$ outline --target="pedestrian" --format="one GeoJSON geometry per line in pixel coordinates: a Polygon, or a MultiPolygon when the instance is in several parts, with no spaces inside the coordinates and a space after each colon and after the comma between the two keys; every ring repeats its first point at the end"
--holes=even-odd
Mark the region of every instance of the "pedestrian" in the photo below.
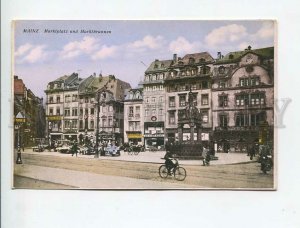
{"type": "Polygon", "coordinates": [[[204,146],[203,149],[202,153],[203,161],[203,166],[206,166],[204,165],[209,164],[210,158],[209,149],[204,146]]]}
{"type": "Polygon", "coordinates": [[[255,155],[255,147],[253,144],[250,148],[249,155],[250,153],[250,160],[253,160],[253,158],[255,155]]]}
{"type": "Polygon", "coordinates": [[[78,148],[77,144],[75,141],[71,149],[72,153],[72,157],[75,153],[77,158],[78,148]]]}

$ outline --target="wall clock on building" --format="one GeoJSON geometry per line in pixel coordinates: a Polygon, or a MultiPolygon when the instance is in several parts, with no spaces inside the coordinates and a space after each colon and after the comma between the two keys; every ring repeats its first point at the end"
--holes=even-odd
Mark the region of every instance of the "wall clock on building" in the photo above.
{"type": "Polygon", "coordinates": [[[152,116],[151,119],[152,121],[156,121],[157,119],[157,117],[156,116],[152,116]]]}

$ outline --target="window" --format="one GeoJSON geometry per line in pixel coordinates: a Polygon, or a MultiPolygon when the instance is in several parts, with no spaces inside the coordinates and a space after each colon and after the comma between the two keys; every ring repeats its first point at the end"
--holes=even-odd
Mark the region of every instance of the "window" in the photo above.
{"type": "Polygon", "coordinates": [[[191,89],[193,90],[197,90],[197,84],[195,83],[196,84],[192,84],[191,89]]]}
{"type": "Polygon", "coordinates": [[[109,107],[109,112],[112,112],[113,110],[113,106],[111,104],[109,107]]]}
{"type": "Polygon", "coordinates": [[[71,99],[70,95],[66,95],[65,98],[65,102],[69,103],[70,101],[71,103],[71,99]]]}
{"type": "Polygon", "coordinates": [[[107,111],[107,106],[103,106],[102,111],[104,113],[108,112],[107,111]]]}
{"type": "Polygon", "coordinates": [[[238,126],[248,126],[249,124],[249,116],[246,114],[237,114],[236,117],[236,121],[235,125],[238,126]]]}
{"type": "Polygon", "coordinates": [[[250,97],[250,104],[253,105],[263,105],[265,102],[265,98],[264,94],[257,93],[255,94],[251,94],[250,97]]]}
{"type": "Polygon", "coordinates": [[[72,111],[72,116],[77,116],[77,108],[73,108],[72,111]]]}
{"type": "Polygon", "coordinates": [[[244,95],[236,95],[236,104],[237,106],[241,106],[248,105],[248,95],[246,94],[244,95]]]}
{"type": "Polygon", "coordinates": [[[56,115],[60,115],[60,108],[58,106],[56,109],[56,115]]]}
{"type": "Polygon", "coordinates": [[[202,121],[204,123],[208,123],[208,119],[209,121],[208,116],[208,110],[203,110],[201,111],[202,121]]]}
{"type": "Polygon", "coordinates": [[[80,116],[83,116],[83,110],[84,109],[80,108],[80,116]]]}
{"type": "Polygon", "coordinates": [[[206,66],[202,66],[200,69],[200,73],[201,75],[205,75],[209,73],[210,71],[210,67],[206,66]]]}
{"type": "Polygon", "coordinates": [[[169,107],[175,107],[175,97],[169,97],[169,107]]]}
{"type": "Polygon", "coordinates": [[[112,127],[113,126],[113,122],[112,119],[109,119],[108,121],[109,127],[112,127]]]}
{"type": "Polygon", "coordinates": [[[135,109],[135,114],[136,112],[135,117],[140,117],[140,106],[136,106],[135,109]]]}
{"type": "Polygon", "coordinates": [[[76,94],[73,94],[72,97],[72,101],[75,102],[77,101],[78,97],[76,94]]]}
{"type": "Polygon", "coordinates": [[[186,86],[183,84],[179,86],[179,91],[185,91],[186,90],[186,86]]]}
{"type": "Polygon", "coordinates": [[[227,115],[219,115],[219,126],[221,127],[225,127],[226,129],[227,125],[227,115]]]}
{"type": "Polygon", "coordinates": [[[250,115],[251,121],[251,126],[255,126],[259,125],[259,123],[260,119],[258,114],[252,114],[250,115]]]}
{"type": "Polygon", "coordinates": [[[107,123],[106,119],[103,119],[102,121],[103,125],[102,123],[103,127],[107,127],[107,123]]]}
{"type": "Polygon", "coordinates": [[[76,129],[77,127],[77,120],[72,120],[71,124],[71,128],[76,129]]]}
{"type": "Polygon", "coordinates": [[[193,102],[194,106],[197,106],[197,93],[194,93],[193,96],[193,102]]]}
{"type": "Polygon", "coordinates": [[[149,103],[149,99],[150,98],[146,97],[146,103],[149,103]]]}
{"type": "Polygon", "coordinates": [[[89,102],[89,98],[87,97],[85,97],[85,101],[84,99],[85,103],[87,103],[89,102]]]}
{"type": "Polygon", "coordinates": [[[169,124],[175,124],[175,112],[169,112],[169,124]]]}
{"type": "Polygon", "coordinates": [[[56,97],[57,103],[60,103],[60,96],[58,96],[56,97]]]}
{"type": "Polygon", "coordinates": [[[49,98],[49,103],[53,103],[53,97],[51,95],[49,98]]]}
{"type": "Polygon", "coordinates": [[[88,115],[88,109],[86,107],[85,111],[85,115],[88,115]]]}
{"type": "Polygon", "coordinates": [[[147,108],[145,111],[145,116],[149,116],[149,110],[147,108]]]}
{"type": "Polygon", "coordinates": [[[259,85],[260,83],[259,77],[254,77],[256,78],[251,78],[251,86],[259,85]]]}
{"type": "Polygon", "coordinates": [[[152,91],[156,91],[157,90],[156,86],[153,86],[152,89],[152,91]]]}
{"type": "Polygon", "coordinates": [[[221,66],[218,68],[219,74],[224,74],[225,72],[225,67],[223,66],[221,66]]]}
{"type": "Polygon", "coordinates": [[[224,96],[219,96],[219,107],[227,107],[228,105],[228,96],[226,95],[222,95],[224,96]]]}
{"type": "Polygon", "coordinates": [[[49,108],[49,115],[53,115],[53,108],[49,108]]]}
{"type": "Polygon", "coordinates": [[[130,106],[129,109],[129,117],[133,117],[134,113],[134,111],[133,106],[130,106]]]}
{"type": "Polygon", "coordinates": [[[156,102],[156,98],[154,97],[152,97],[151,102],[154,103],[156,102]]]}
{"type": "Polygon", "coordinates": [[[90,110],[90,114],[93,115],[94,115],[94,108],[91,108],[90,110]]]}
{"type": "Polygon", "coordinates": [[[157,80],[157,76],[154,74],[152,77],[153,82],[154,81],[157,80]]]}
{"type": "Polygon", "coordinates": [[[65,109],[65,116],[70,116],[70,109],[65,109]]]}
{"type": "Polygon", "coordinates": [[[161,91],[165,89],[164,88],[163,85],[160,85],[159,87],[159,91],[160,89],[161,91]]]}
{"type": "Polygon", "coordinates": [[[149,76],[147,74],[145,77],[145,81],[149,81],[149,76]]]}
{"type": "Polygon", "coordinates": [[[189,64],[191,64],[195,63],[195,59],[193,58],[189,58],[189,64]]]}
{"type": "Polygon", "coordinates": [[[204,105],[208,105],[208,94],[202,94],[201,97],[201,104],[204,105]]]}
{"type": "Polygon", "coordinates": [[[80,120],[79,123],[79,128],[82,129],[83,129],[83,120],[80,120]]]}
{"type": "Polygon", "coordinates": [[[182,107],[186,106],[186,95],[180,95],[179,98],[179,106],[182,107]]]}
{"type": "Polygon", "coordinates": [[[156,115],[156,109],[152,109],[152,115],[156,115]]]}
{"type": "Polygon", "coordinates": [[[208,82],[206,81],[202,81],[201,85],[202,89],[208,89],[209,85],[208,87],[208,82]]]}
{"type": "Polygon", "coordinates": [[[65,120],[65,128],[70,128],[71,125],[69,120],[65,120]]]}
{"type": "Polygon", "coordinates": [[[163,115],[163,109],[159,109],[159,115],[163,115]]]}
{"type": "Polygon", "coordinates": [[[245,86],[249,86],[251,81],[249,83],[249,79],[247,78],[244,78],[240,79],[240,85],[241,87],[245,86]]]}

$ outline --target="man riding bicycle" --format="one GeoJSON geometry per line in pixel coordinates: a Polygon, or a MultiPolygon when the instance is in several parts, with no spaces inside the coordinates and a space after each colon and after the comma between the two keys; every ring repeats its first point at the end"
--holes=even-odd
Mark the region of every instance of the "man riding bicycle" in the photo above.
{"type": "Polygon", "coordinates": [[[173,154],[169,151],[167,151],[164,157],[165,161],[165,164],[167,168],[168,172],[168,174],[171,174],[171,172],[175,167],[176,166],[173,161],[173,154]]]}

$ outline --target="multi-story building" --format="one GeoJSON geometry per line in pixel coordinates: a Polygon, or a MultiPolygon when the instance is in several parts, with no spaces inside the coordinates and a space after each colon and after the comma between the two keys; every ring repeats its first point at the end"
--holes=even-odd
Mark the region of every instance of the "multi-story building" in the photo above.
{"type": "Polygon", "coordinates": [[[136,88],[129,90],[125,98],[124,103],[124,143],[133,143],[131,144],[136,145],[138,144],[142,145],[144,144],[144,140],[143,131],[144,125],[143,102],[143,88],[141,84],[138,84],[140,85],[136,88]]]}
{"type": "Polygon", "coordinates": [[[144,127],[144,133],[145,147],[147,148],[151,146],[159,147],[165,145],[165,110],[166,112],[165,103],[166,105],[165,94],[164,81],[167,74],[168,70],[172,63],[172,60],[163,60],[165,61],[154,60],[145,72],[145,75],[143,84],[144,86],[143,95],[144,101],[143,99],[144,127]]]}
{"type": "MultiPolygon", "coordinates": [[[[211,102],[211,81],[212,69],[214,61],[213,57],[208,52],[204,52],[200,53],[188,54],[182,58],[178,58],[174,53],[172,65],[169,66],[167,75],[165,81],[166,103],[166,139],[170,142],[178,141],[177,128],[178,130],[178,118],[184,110],[188,101],[188,94],[190,90],[193,94],[194,98],[193,99],[194,104],[200,111],[202,118],[202,133],[201,137],[202,141],[208,141],[211,136],[212,125],[211,102]]],[[[190,126],[186,124],[185,126],[180,126],[183,130],[183,141],[189,140],[190,134],[190,126]]],[[[197,134],[195,131],[194,135],[194,139],[197,140],[197,134]]]]}
{"type": "MultiPolygon", "coordinates": [[[[20,138],[21,141],[20,144],[26,146],[32,146],[36,138],[45,138],[45,111],[43,105],[43,98],[36,97],[31,90],[26,87],[22,80],[18,76],[14,76],[14,116],[18,115],[19,112],[24,118],[24,122],[20,124],[18,123],[14,123],[21,125],[20,129],[21,133],[20,138]]],[[[15,144],[17,141],[15,139],[15,144]]]]}
{"type": "Polygon", "coordinates": [[[111,141],[109,140],[114,140],[118,142],[123,142],[124,120],[124,103],[123,103],[126,91],[131,88],[130,87],[129,83],[123,81],[116,78],[112,75],[106,76],[98,75],[94,74],[83,81],[78,88],[79,94],[79,138],[80,142],[92,141],[96,141],[95,137],[97,125],[97,116],[98,104],[99,106],[99,134],[100,140],[111,141]],[[100,100],[98,101],[98,95],[100,100]]]}
{"type": "Polygon", "coordinates": [[[53,81],[48,83],[47,88],[45,91],[47,100],[46,102],[47,128],[50,141],[66,139],[71,140],[77,140],[78,134],[78,87],[82,79],[78,77],[78,74],[74,73],[71,75],[66,75],[59,78],[53,81]]]}
{"type": "Polygon", "coordinates": [[[272,143],[273,138],[274,116],[274,47],[251,50],[250,45],[247,50],[229,53],[223,58],[219,57],[214,64],[212,92],[214,140],[216,148],[220,151],[246,151],[248,144],[258,143],[263,138],[259,135],[262,127],[267,128],[267,133],[266,140],[272,143]]]}

